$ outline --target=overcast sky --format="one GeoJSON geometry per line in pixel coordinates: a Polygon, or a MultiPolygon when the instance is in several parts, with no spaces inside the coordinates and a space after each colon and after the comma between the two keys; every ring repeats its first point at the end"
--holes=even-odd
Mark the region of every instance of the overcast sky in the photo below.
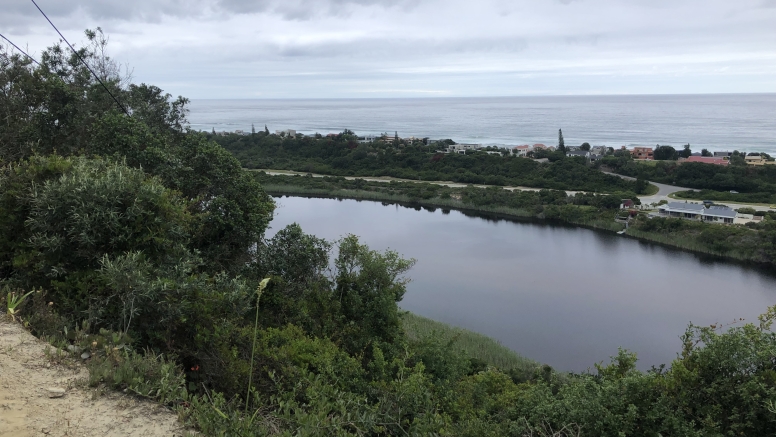
{"type": "MultiPolygon", "coordinates": [[[[99,26],[110,36],[110,54],[133,68],[135,81],[155,84],[173,94],[196,98],[407,97],[432,96],[499,96],[528,95],[776,92],[776,0],[255,0],[84,0],[80,1],[36,0],[70,41],[83,41],[83,29],[99,26]]],[[[0,32],[36,55],[59,38],[29,0],[0,0],[0,32]]]]}

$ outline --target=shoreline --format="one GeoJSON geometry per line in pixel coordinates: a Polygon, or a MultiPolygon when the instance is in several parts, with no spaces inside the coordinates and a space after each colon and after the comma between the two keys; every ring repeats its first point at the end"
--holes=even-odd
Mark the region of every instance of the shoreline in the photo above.
{"type": "MultiPolygon", "coordinates": [[[[362,200],[380,202],[389,202],[409,207],[416,206],[454,210],[464,213],[472,213],[478,215],[488,215],[495,218],[510,220],[529,220],[584,228],[618,234],[623,228],[622,224],[612,221],[599,220],[579,221],[556,219],[549,219],[532,214],[528,211],[504,207],[489,207],[469,205],[465,205],[462,201],[454,199],[412,199],[404,195],[390,195],[372,191],[339,189],[333,191],[321,189],[315,189],[283,184],[264,184],[263,189],[269,194],[275,196],[284,196],[341,199],[362,200]]],[[[688,241],[668,234],[640,231],[629,228],[621,235],[631,239],[713,258],[727,262],[740,263],[768,270],[776,271],[772,264],[741,256],[735,253],[719,253],[700,247],[692,241],[688,241]]]]}

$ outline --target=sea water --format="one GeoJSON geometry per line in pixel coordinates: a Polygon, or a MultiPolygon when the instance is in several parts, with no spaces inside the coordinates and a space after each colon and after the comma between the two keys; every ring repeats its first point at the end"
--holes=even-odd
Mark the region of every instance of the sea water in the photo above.
{"type": "Polygon", "coordinates": [[[388,133],[392,136],[443,139],[448,137],[459,143],[471,143],[487,145],[557,144],[559,128],[563,133],[566,145],[577,145],[585,142],[613,147],[641,145],[671,145],[678,148],[688,143],[698,153],[700,149],[776,153],[776,94],[718,94],[713,95],[546,96],[542,97],[376,99],[192,100],[189,118],[192,129],[208,131],[260,130],[266,126],[270,131],[292,129],[302,133],[336,133],[349,129],[360,135],[388,133]]]}

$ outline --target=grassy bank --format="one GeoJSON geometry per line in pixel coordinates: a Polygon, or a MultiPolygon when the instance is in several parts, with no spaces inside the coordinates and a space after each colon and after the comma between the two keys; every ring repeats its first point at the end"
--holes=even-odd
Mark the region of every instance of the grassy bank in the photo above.
{"type": "Polygon", "coordinates": [[[505,370],[515,369],[530,370],[537,368],[539,363],[519,355],[490,337],[423,317],[410,312],[404,312],[402,316],[402,325],[410,341],[418,341],[428,337],[432,337],[445,344],[450,344],[453,348],[461,350],[465,356],[480,360],[489,365],[505,370]]]}

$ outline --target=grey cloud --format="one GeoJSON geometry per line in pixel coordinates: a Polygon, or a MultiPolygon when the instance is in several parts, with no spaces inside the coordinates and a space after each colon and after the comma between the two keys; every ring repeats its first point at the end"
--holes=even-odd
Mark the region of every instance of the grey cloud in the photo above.
{"type": "Polygon", "coordinates": [[[409,59],[429,59],[429,57],[439,57],[450,54],[492,54],[497,53],[512,54],[524,51],[528,45],[526,40],[519,38],[473,38],[453,40],[422,40],[403,38],[391,39],[367,39],[352,41],[316,43],[292,43],[281,45],[267,45],[263,49],[267,55],[280,57],[321,59],[328,58],[351,57],[355,55],[364,60],[379,61],[380,65],[398,65],[409,59]]]}
{"type": "MultiPolygon", "coordinates": [[[[523,90],[520,80],[533,81],[544,89],[569,89],[565,81],[584,76],[606,77],[645,76],[667,84],[677,76],[698,78],[698,83],[712,83],[708,72],[717,71],[720,90],[725,89],[725,77],[752,77],[748,84],[761,84],[762,91],[775,91],[776,37],[771,24],[776,21],[776,0],[477,0],[172,0],[36,0],[68,37],[78,41],[81,29],[101,25],[111,37],[113,57],[133,65],[138,78],[193,97],[216,96],[234,81],[247,88],[262,85],[263,78],[272,76],[278,93],[299,94],[298,87],[306,87],[305,95],[322,95],[352,89],[436,89],[437,78],[448,80],[441,86],[458,95],[477,92],[474,84],[491,81],[494,90],[501,82],[523,90]],[[186,78],[194,92],[181,90],[175,77],[186,78]]],[[[56,41],[56,36],[28,0],[0,0],[0,30],[20,45],[29,42],[38,49],[56,41]]],[[[606,88],[604,79],[596,87],[606,88]]]]}
{"type": "Polygon", "coordinates": [[[402,7],[404,11],[409,11],[423,0],[262,0],[258,1],[244,0],[219,0],[217,4],[217,10],[228,13],[247,14],[269,12],[280,15],[283,19],[301,21],[308,20],[321,16],[349,16],[349,8],[353,6],[368,7],[376,6],[382,8],[402,7]]]}
{"type": "MultiPolygon", "coordinates": [[[[227,18],[233,14],[275,13],[288,20],[305,20],[321,15],[340,15],[346,7],[355,6],[388,8],[398,6],[411,7],[422,0],[121,0],[117,1],[93,0],[83,0],[76,2],[70,2],[58,0],[36,0],[49,17],[84,16],[98,20],[108,20],[144,22],[159,22],[163,17],[204,18],[227,18]]],[[[39,13],[32,3],[24,0],[0,0],[0,7],[7,19],[0,18],[0,22],[26,20],[40,17],[39,13]]]]}

